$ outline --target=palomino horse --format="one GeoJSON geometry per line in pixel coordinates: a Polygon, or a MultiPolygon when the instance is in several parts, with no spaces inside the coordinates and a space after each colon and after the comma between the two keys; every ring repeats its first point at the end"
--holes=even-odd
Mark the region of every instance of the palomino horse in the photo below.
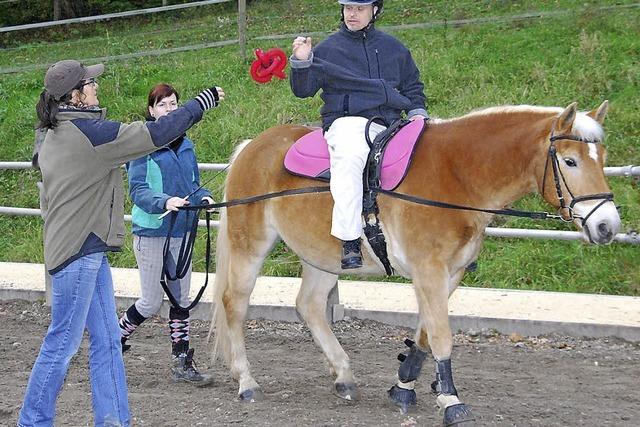
{"type": "MultiPolygon", "coordinates": [[[[604,135],[602,124],[609,105],[606,100],[600,107],[588,113],[577,112],[575,103],[565,108],[522,106],[494,107],[449,120],[432,120],[416,148],[411,168],[396,192],[461,205],[499,210],[528,193],[537,191],[569,221],[573,220],[582,231],[586,241],[597,244],[609,244],[620,227],[620,219],[603,173],[606,152],[602,142],[604,135]]],[[[340,263],[341,243],[330,235],[332,199],[327,193],[278,198],[227,208],[221,217],[217,248],[217,268],[214,288],[216,351],[223,354],[233,377],[239,381],[239,398],[251,401],[262,397],[259,386],[252,376],[245,348],[244,327],[250,296],[263,262],[280,237],[299,257],[303,268],[301,287],[296,302],[296,308],[324,353],[335,376],[334,392],[344,399],[357,399],[358,390],[348,357],[330,328],[325,315],[327,297],[341,272],[340,263]]],[[[404,409],[416,402],[413,387],[429,347],[435,360],[436,380],[432,387],[445,414],[445,425],[473,421],[472,412],[458,399],[451,372],[452,335],[448,315],[448,299],[459,283],[468,265],[476,259],[483,240],[483,232],[493,216],[487,213],[429,207],[381,195],[378,199],[381,223],[387,240],[390,262],[397,272],[412,280],[419,309],[419,322],[412,345],[398,372],[398,382],[389,392],[391,399],[404,409]]],[[[317,182],[289,174],[283,167],[284,154],[294,141],[312,130],[308,127],[286,125],[270,128],[237,150],[227,177],[225,199],[230,200],[290,189],[317,186],[317,182]]],[[[364,266],[356,272],[368,275],[385,274],[381,264],[366,243],[363,247],[364,266]]]]}

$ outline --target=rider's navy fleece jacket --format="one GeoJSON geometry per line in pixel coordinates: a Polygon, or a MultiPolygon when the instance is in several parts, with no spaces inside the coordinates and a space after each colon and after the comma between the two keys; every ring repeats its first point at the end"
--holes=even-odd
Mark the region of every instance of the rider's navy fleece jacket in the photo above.
{"type": "MultiPolygon", "coordinates": [[[[175,151],[168,146],[129,163],[128,167],[129,193],[134,205],[132,211],[133,233],[140,236],[161,237],[167,237],[171,216],[167,216],[162,219],[157,219],[165,210],[166,201],[172,197],[183,197],[198,189],[200,185],[200,177],[193,142],[185,136],[175,151]]],[[[182,237],[187,229],[187,215],[190,216],[190,222],[198,219],[194,211],[179,211],[172,233],[172,237],[182,237]]],[[[209,190],[199,189],[188,199],[191,204],[200,204],[203,197],[210,196],[209,190]]]]}
{"type": "Polygon", "coordinates": [[[153,122],[136,122],[128,124],[106,120],[104,109],[61,109],[56,117],[60,123],[54,128],[47,131],[38,153],[38,163],[42,173],[43,182],[40,199],[44,221],[44,239],[45,265],[51,274],[58,272],[74,260],[92,253],[119,250],[124,240],[124,196],[121,165],[150,153],[174,140],[202,118],[203,112],[197,101],[192,100],[170,114],[153,122]]]}
{"type": "Polygon", "coordinates": [[[349,31],[343,22],[340,30],[330,36],[314,47],[311,58],[301,61],[291,57],[291,87],[294,94],[302,98],[314,96],[321,88],[324,104],[321,110],[323,127],[326,131],[336,118],[347,116],[357,116],[371,118],[377,115],[385,118],[388,123],[398,119],[404,110],[408,116],[421,115],[427,117],[425,102],[424,87],[420,79],[419,72],[408,49],[399,41],[386,33],[376,30],[373,25],[364,30],[355,32],[349,31]]]}

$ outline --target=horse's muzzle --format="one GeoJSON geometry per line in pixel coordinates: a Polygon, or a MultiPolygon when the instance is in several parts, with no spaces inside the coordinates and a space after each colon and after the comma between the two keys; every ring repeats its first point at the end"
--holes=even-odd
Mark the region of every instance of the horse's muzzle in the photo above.
{"type": "Polygon", "coordinates": [[[621,223],[618,212],[613,202],[609,202],[598,205],[596,209],[587,215],[587,221],[582,221],[582,225],[584,236],[589,243],[596,244],[607,244],[611,243],[620,229],[621,223]]]}

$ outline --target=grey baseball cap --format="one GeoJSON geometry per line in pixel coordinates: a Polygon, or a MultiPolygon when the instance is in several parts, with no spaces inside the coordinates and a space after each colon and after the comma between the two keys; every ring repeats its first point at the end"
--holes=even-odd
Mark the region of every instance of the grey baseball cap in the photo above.
{"type": "Polygon", "coordinates": [[[50,66],[46,73],[44,81],[45,89],[57,100],[58,100],[76,88],[81,81],[98,77],[104,72],[104,64],[99,64],[86,66],[75,60],[62,60],[50,66]]]}

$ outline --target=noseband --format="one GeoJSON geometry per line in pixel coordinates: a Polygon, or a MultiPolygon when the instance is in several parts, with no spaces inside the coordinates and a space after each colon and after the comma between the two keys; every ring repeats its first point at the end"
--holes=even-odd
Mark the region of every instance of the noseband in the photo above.
{"type": "Polygon", "coordinates": [[[613,200],[614,197],[612,193],[599,193],[581,196],[576,197],[569,187],[560,167],[555,142],[559,140],[567,140],[585,143],[592,143],[596,144],[599,142],[585,139],[576,135],[569,134],[553,135],[553,130],[550,139],[550,145],[548,151],[548,155],[545,164],[542,187],[542,192],[544,195],[548,167],[550,162],[552,166],[555,187],[560,206],[558,210],[560,219],[566,222],[572,222],[576,219],[581,219],[581,225],[584,227],[589,217],[598,209],[606,203],[613,200]],[[579,216],[574,213],[574,206],[578,203],[589,200],[601,200],[584,218],[579,216]],[[562,188],[563,182],[571,198],[571,202],[567,205],[562,188]],[[562,214],[563,209],[568,212],[569,217],[565,218],[562,214]]]}

